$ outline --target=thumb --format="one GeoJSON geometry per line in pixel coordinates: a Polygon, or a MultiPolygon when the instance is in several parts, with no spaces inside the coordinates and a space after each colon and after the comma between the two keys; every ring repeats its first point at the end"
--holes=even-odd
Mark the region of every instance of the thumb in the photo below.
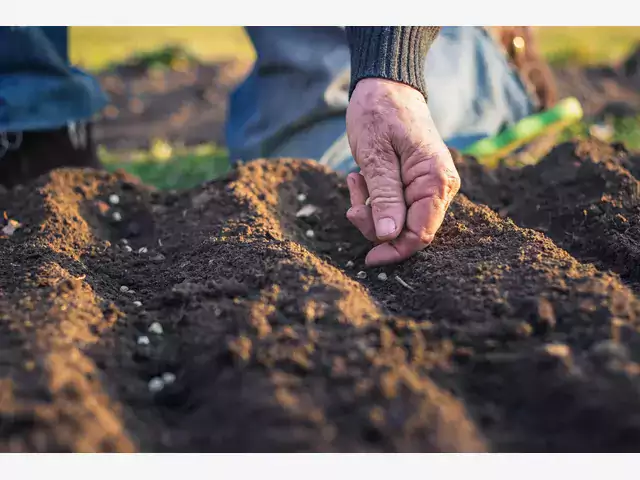
{"type": "Polygon", "coordinates": [[[389,241],[395,239],[403,229],[406,216],[406,207],[399,160],[390,143],[388,147],[375,149],[371,154],[364,156],[358,163],[361,168],[361,173],[364,177],[370,196],[370,204],[377,238],[381,241],[389,241]]]}

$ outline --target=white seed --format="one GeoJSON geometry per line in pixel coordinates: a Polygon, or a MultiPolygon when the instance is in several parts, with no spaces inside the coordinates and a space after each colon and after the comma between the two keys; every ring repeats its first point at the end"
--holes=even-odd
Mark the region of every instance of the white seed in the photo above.
{"type": "Polygon", "coordinates": [[[366,202],[365,200],[365,205],[368,206],[371,204],[371,200],[370,197],[367,197],[366,202]]]}
{"type": "Polygon", "coordinates": [[[307,198],[307,195],[303,193],[302,193],[297,196],[297,200],[300,202],[304,202],[307,198]]]}
{"type": "Polygon", "coordinates": [[[316,212],[318,211],[318,207],[308,204],[309,205],[305,205],[296,213],[296,217],[300,218],[304,218],[308,217],[312,215],[316,212]]]}
{"type": "Polygon", "coordinates": [[[126,292],[129,294],[135,294],[135,290],[131,290],[131,289],[126,292]]]}
{"type": "Polygon", "coordinates": [[[338,252],[342,252],[343,248],[342,247],[338,247],[337,250],[338,252]]]}
{"type": "Polygon", "coordinates": [[[139,307],[143,306],[142,305],[142,302],[138,301],[135,301],[133,302],[134,306],[139,307]]]}
{"type": "Polygon", "coordinates": [[[367,276],[366,272],[362,271],[359,271],[357,274],[357,278],[361,279],[365,279],[367,276]]]}
{"type": "Polygon", "coordinates": [[[159,392],[160,391],[164,388],[165,384],[165,383],[162,378],[156,377],[154,377],[149,381],[148,386],[150,392],[155,393],[159,392]]]}
{"type": "Polygon", "coordinates": [[[128,292],[129,290],[129,288],[128,287],[123,285],[123,286],[120,287],[120,292],[128,292]]]}
{"type": "Polygon", "coordinates": [[[119,204],[120,200],[119,196],[115,194],[111,194],[109,197],[109,203],[115,205],[119,204]]]}
{"type": "Polygon", "coordinates": [[[150,343],[150,341],[148,337],[146,336],[140,336],[139,338],[138,336],[137,343],[139,345],[149,345],[150,343]]]}
{"type": "Polygon", "coordinates": [[[306,236],[310,238],[313,238],[315,235],[314,231],[310,229],[306,231],[306,236]]]}
{"type": "Polygon", "coordinates": [[[158,335],[162,335],[163,333],[163,328],[161,324],[157,322],[154,322],[149,326],[148,331],[150,332],[158,335]]]}
{"type": "Polygon", "coordinates": [[[114,212],[112,215],[113,220],[117,222],[120,222],[122,219],[122,215],[118,212],[114,212]]]}
{"type": "Polygon", "coordinates": [[[141,247],[138,251],[139,254],[147,253],[148,251],[149,250],[145,247],[141,247]]]}
{"type": "Polygon", "coordinates": [[[383,272],[382,272],[378,275],[378,279],[382,281],[386,281],[388,278],[387,274],[383,272]]]}
{"type": "Polygon", "coordinates": [[[127,245],[125,245],[124,249],[126,250],[124,251],[130,252],[134,251],[133,250],[131,246],[127,245]]]}
{"type": "Polygon", "coordinates": [[[158,239],[158,244],[161,248],[163,245],[162,241],[159,237],[158,239]]]}
{"type": "Polygon", "coordinates": [[[176,379],[176,375],[170,372],[166,372],[162,374],[162,379],[164,383],[168,385],[174,383],[176,379]]]}
{"type": "Polygon", "coordinates": [[[128,241],[126,238],[122,238],[120,241],[122,244],[127,245],[128,245],[129,242],[128,241]]]}
{"type": "Polygon", "coordinates": [[[346,262],[346,268],[352,268],[354,266],[354,262],[350,260],[346,262]]]}

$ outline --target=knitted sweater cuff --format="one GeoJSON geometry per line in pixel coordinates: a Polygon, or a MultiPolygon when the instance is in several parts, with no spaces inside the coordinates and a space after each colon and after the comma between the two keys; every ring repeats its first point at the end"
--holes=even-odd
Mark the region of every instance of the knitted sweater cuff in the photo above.
{"type": "Polygon", "coordinates": [[[441,27],[428,27],[386,26],[384,27],[346,27],[346,32],[351,54],[351,78],[349,98],[353,92],[357,82],[365,78],[381,78],[404,83],[420,91],[427,100],[427,91],[424,79],[424,64],[426,55],[431,45],[436,38],[441,27]]]}

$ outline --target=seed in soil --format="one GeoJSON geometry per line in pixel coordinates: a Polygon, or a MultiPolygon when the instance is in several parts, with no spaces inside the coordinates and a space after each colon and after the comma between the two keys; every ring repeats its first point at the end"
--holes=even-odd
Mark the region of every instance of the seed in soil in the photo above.
{"type": "Polygon", "coordinates": [[[346,262],[346,268],[352,268],[354,266],[354,262],[350,260],[346,262]]]}
{"type": "Polygon", "coordinates": [[[310,229],[306,231],[306,236],[310,238],[313,238],[315,235],[314,231],[310,229]]]}
{"type": "Polygon", "coordinates": [[[148,252],[148,249],[146,247],[142,247],[138,250],[138,254],[143,254],[148,252]]]}
{"type": "Polygon", "coordinates": [[[140,307],[142,306],[142,302],[138,301],[134,301],[133,304],[135,306],[140,307]]]}
{"type": "Polygon", "coordinates": [[[148,331],[150,332],[158,335],[162,335],[163,333],[163,329],[162,325],[158,322],[154,322],[149,326],[148,331]]]}
{"type": "Polygon", "coordinates": [[[366,272],[362,271],[359,271],[357,274],[357,278],[362,279],[368,278],[366,272]]]}
{"type": "Polygon", "coordinates": [[[140,336],[139,338],[138,336],[137,343],[139,345],[149,345],[150,343],[150,339],[146,336],[140,336]]]}
{"type": "Polygon", "coordinates": [[[395,278],[402,286],[412,291],[414,291],[414,288],[412,287],[406,282],[403,279],[396,275],[395,278]]]}
{"type": "Polygon", "coordinates": [[[176,375],[170,372],[166,372],[162,374],[162,379],[164,383],[168,385],[174,383],[176,379],[176,375]]]}
{"type": "Polygon", "coordinates": [[[377,278],[382,281],[386,281],[388,278],[387,274],[383,272],[381,272],[378,276],[377,278]]]}
{"type": "Polygon", "coordinates": [[[158,254],[154,256],[149,259],[155,262],[160,262],[165,260],[165,256],[161,254],[158,254]]]}
{"type": "Polygon", "coordinates": [[[15,220],[11,219],[12,220],[9,220],[7,225],[6,225],[2,228],[2,232],[4,235],[11,236],[21,227],[21,224],[15,220]]]}
{"type": "Polygon", "coordinates": [[[123,286],[120,287],[120,292],[123,292],[124,293],[129,291],[129,287],[123,285],[123,286]]]}
{"type": "Polygon", "coordinates": [[[124,245],[128,245],[129,242],[128,241],[126,238],[123,238],[119,241],[124,245]]]}
{"type": "Polygon", "coordinates": [[[165,383],[162,378],[158,377],[154,377],[149,381],[148,386],[149,391],[153,393],[156,393],[160,391],[164,388],[165,383]]]}
{"type": "Polygon", "coordinates": [[[365,205],[368,206],[370,206],[371,202],[370,196],[369,198],[368,196],[365,202],[365,205]]]}
{"type": "Polygon", "coordinates": [[[300,202],[304,202],[307,198],[307,195],[303,193],[302,193],[297,196],[297,200],[300,202]]]}
{"type": "Polygon", "coordinates": [[[122,219],[122,215],[118,212],[114,212],[112,215],[113,220],[117,222],[120,222],[122,219]]]}
{"type": "Polygon", "coordinates": [[[317,212],[318,208],[318,207],[309,204],[304,206],[296,213],[296,217],[301,218],[305,218],[310,216],[317,212]]]}
{"type": "Polygon", "coordinates": [[[115,205],[119,204],[120,200],[119,196],[115,194],[111,194],[109,197],[109,203],[113,204],[111,205],[115,205]]]}

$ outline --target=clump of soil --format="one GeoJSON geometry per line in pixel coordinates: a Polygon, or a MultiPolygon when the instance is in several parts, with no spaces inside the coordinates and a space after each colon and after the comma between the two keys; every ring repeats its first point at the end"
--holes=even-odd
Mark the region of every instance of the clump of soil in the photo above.
{"type": "MultiPolygon", "coordinates": [[[[285,159],[275,162],[257,161],[240,167],[228,177],[187,192],[155,192],[127,175],[69,169],[55,171],[29,186],[0,193],[0,208],[22,225],[0,242],[0,449],[8,451],[190,451],[330,452],[636,451],[640,445],[639,344],[640,301],[617,277],[576,259],[542,233],[526,229],[459,194],[434,244],[400,266],[371,269],[362,266],[368,245],[344,217],[349,198],[342,178],[311,162],[285,159]],[[305,203],[318,207],[309,217],[295,215],[305,203]]],[[[569,156],[566,147],[551,154],[569,156]]]]}

